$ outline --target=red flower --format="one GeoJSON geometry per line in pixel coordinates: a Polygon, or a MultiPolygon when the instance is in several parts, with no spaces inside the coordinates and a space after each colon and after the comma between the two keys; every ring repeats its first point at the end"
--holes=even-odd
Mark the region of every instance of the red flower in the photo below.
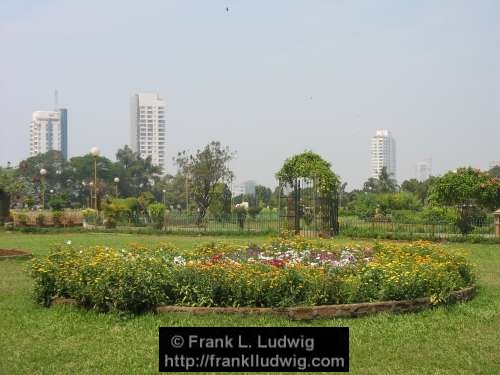
{"type": "Polygon", "coordinates": [[[273,266],[282,268],[283,267],[287,264],[286,263],[284,260],[277,259],[273,259],[269,261],[269,265],[270,264],[273,266]]]}

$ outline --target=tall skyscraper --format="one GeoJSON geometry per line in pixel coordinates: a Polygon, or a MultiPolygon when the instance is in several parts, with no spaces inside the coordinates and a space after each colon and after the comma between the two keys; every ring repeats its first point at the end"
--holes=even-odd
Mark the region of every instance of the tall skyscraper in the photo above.
{"type": "Polygon", "coordinates": [[[389,175],[394,179],[396,179],[396,148],[395,141],[391,134],[388,130],[382,129],[384,130],[377,130],[375,135],[371,141],[371,177],[378,178],[383,167],[385,167],[389,175]]]}
{"type": "Polygon", "coordinates": [[[164,172],[165,154],[165,114],[166,102],[156,93],[140,93],[132,96],[130,108],[130,146],[134,151],[139,152],[141,157],[144,158],[151,156],[153,165],[161,166],[164,172]]]}
{"type": "Polygon", "coordinates": [[[51,150],[57,150],[61,152],[65,161],[68,155],[67,128],[67,109],[63,108],[55,111],[35,111],[32,116],[32,120],[30,124],[30,156],[35,156],[42,153],[45,153],[51,150]]]}

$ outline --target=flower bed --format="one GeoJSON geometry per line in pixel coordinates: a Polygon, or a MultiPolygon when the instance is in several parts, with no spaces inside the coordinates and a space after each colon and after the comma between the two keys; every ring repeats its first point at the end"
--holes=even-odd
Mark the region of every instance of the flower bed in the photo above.
{"type": "Polygon", "coordinates": [[[151,310],[160,305],[171,305],[209,307],[270,307],[311,306],[392,300],[406,300],[429,296],[435,303],[446,301],[452,291],[473,285],[474,277],[470,265],[463,256],[450,254],[438,246],[422,242],[408,244],[376,243],[369,247],[356,245],[338,248],[329,241],[309,241],[299,238],[278,238],[262,246],[239,246],[215,242],[183,253],[168,243],[151,250],[137,245],[124,250],[101,247],[78,249],[68,246],[56,248],[45,258],[32,261],[32,274],[35,279],[36,295],[39,302],[47,304],[56,296],[74,298],[78,304],[103,311],[114,310],[137,312],[151,310]]]}

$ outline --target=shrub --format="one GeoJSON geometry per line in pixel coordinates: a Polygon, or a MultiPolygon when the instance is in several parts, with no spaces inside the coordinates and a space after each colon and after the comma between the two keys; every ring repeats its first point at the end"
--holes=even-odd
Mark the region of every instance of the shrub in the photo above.
{"type": "Polygon", "coordinates": [[[262,210],[258,207],[252,206],[253,207],[249,207],[248,211],[248,215],[253,219],[255,219],[260,212],[262,210]]]}
{"type": "Polygon", "coordinates": [[[116,310],[121,311],[140,312],[149,310],[162,303],[168,302],[163,288],[165,284],[163,278],[165,261],[163,257],[172,249],[164,247],[148,253],[144,248],[134,248],[127,250],[115,250],[104,247],[93,247],[81,250],[68,246],[58,247],[52,250],[46,258],[33,260],[31,268],[31,273],[35,280],[35,295],[38,302],[44,305],[49,305],[53,296],[70,297],[75,298],[80,305],[102,311],[116,310]]]}
{"type": "Polygon", "coordinates": [[[39,226],[43,226],[45,221],[45,215],[43,213],[39,213],[36,217],[36,224],[39,226]]]}
{"type": "Polygon", "coordinates": [[[420,214],[420,216],[423,222],[431,224],[448,223],[455,223],[458,218],[456,210],[451,209],[446,207],[434,206],[426,206],[420,214]]]}
{"type": "Polygon", "coordinates": [[[24,213],[19,213],[15,214],[15,217],[19,226],[26,226],[28,221],[28,215],[24,213]]]}
{"type": "Polygon", "coordinates": [[[153,203],[148,206],[149,214],[152,220],[155,227],[155,228],[160,229],[162,228],[164,224],[165,212],[166,209],[164,204],[160,203],[153,203]]]}
{"type": "Polygon", "coordinates": [[[48,203],[49,207],[54,211],[61,211],[65,207],[65,203],[64,199],[58,196],[51,198],[48,203]]]}
{"type": "Polygon", "coordinates": [[[64,215],[63,211],[54,211],[52,214],[53,225],[57,227],[61,226],[63,224],[62,220],[64,215]]]}

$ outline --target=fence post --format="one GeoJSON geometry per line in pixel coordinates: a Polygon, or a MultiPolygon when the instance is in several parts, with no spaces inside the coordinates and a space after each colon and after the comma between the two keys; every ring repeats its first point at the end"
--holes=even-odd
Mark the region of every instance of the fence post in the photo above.
{"type": "Polygon", "coordinates": [[[494,218],[495,232],[495,234],[496,238],[500,238],[500,208],[493,213],[494,218]]]}

